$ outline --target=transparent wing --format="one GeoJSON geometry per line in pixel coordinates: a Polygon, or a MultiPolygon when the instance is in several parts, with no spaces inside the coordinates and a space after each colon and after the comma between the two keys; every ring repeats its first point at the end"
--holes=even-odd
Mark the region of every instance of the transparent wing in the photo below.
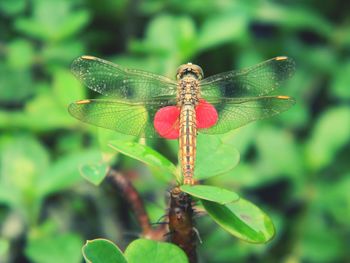
{"type": "Polygon", "coordinates": [[[289,108],[295,104],[295,100],[293,98],[286,96],[267,96],[263,97],[241,98],[219,99],[215,102],[212,102],[218,113],[218,122],[211,128],[198,130],[200,132],[210,134],[218,134],[225,133],[254,121],[267,118],[278,114],[289,109],[289,108]]]}
{"type": "Polygon", "coordinates": [[[295,70],[295,64],[293,60],[287,57],[281,56],[266,61],[251,67],[242,70],[226,72],[209,77],[201,81],[200,85],[201,91],[201,96],[209,102],[214,101],[218,98],[237,98],[254,97],[265,96],[279,87],[282,82],[292,76],[295,70]]]}
{"type": "Polygon", "coordinates": [[[68,110],[72,116],[84,122],[108,129],[114,130],[118,132],[130,135],[147,138],[155,138],[160,137],[155,130],[153,124],[154,116],[159,108],[176,104],[175,99],[174,101],[170,100],[169,101],[159,100],[144,101],[141,103],[132,103],[123,101],[91,99],[92,100],[83,100],[70,104],[68,110]]]}
{"type": "Polygon", "coordinates": [[[75,76],[84,84],[91,89],[101,94],[119,99],[125,99],[131,101],[141,101],[156,97],[175,97],[176,93],[177,87],[175,82],[165,77],[147,72],[132,69],[128,69],[104,60],[90,56],[82,56],[73,61],[71,69],[75,76]]]}

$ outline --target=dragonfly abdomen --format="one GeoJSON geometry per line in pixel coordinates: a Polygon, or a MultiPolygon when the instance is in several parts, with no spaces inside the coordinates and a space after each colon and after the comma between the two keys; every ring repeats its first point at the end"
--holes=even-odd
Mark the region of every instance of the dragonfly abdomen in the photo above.
{"type": "Polygon", "coordinates": [[[184,184],[194,184],[193,178],[195,161],[196,151],[196,136],[197,132],[196,123],[196,115],[194,106],[190,104],[186,104],[181,108],[180,119],[180,135],[179,140],[180,154],[179,158],[181,162],[182,172],[184,179],[184,184]]]}

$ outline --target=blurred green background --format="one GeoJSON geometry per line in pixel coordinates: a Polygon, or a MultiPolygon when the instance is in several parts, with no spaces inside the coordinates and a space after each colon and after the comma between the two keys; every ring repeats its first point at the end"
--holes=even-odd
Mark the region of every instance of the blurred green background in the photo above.
{"type": "MultiPolygon", "coordinates": [[[[67,113],[67,105],[73,101],[97,96],[73,78],[69,68],[73,59],[84,54],[94,55],[129,67],[147,70],[174,78],[177,66],[188,61],[201,65],[206,76],[251,65],[279,55],[285,55],[295,58],[297,66],[297,74],[280,89],[279,94],[295,96],[297,104],[287,112],[269,120],[260,121],[232,132],[233,143],[241,153],[241,163],[228,174],[210,179],[209,183],[233,189],[262,207],[274,220],[278,235],[267,245],[253,245],[242,242],[227,234],[206,217],[197,218],[198,229],[204,242],[199,247],[200,262],[350,262],[349,244],[350,238],[350,30],[349,0],[324,1],[268,1],[190,0],[186,1],[68,0],[0,0],[0,262],[82,262],[81,247],[85,240],[101,237],[108,238],[124,248],[140,231],[125,203],[116,190],[105,182],[99,187],[93,186],[80,176],[78,169],[83,164],[96,163],[101,157],[99,138],[95,128],[78,122],[67,113]]],[[[134,183],[144,198],[153,221],[164,213],[167,185],[152,177],[152,173],[137,161],[120,156],[117,167],[134,178],[134,183]]],[[[176,162],[177,143],[173,141],[159,140],[150,142],[152,146],[176,162]]]]}

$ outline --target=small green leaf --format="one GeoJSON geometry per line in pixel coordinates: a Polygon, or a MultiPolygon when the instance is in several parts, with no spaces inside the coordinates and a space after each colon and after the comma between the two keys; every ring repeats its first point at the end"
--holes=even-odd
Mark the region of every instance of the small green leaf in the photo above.
{"type": "Polygon", "coordinates": [[[9,65],[13,68],[18,69],[23,69],[27,68],[31,66],[34,60],[34,50],[33,46],[31,42],[23,39],[18,39],[11,42],[8,47],[8,55],[7,57],[9,65]]]}
{"type": "Polygon", "coordinates": [[[302,173],[302,166],[301,155],[299,150],[298,145],[291,134],[281,129],[265,126],[266,127],[261,127],[255,137],[256,141],[256,145],[257,155],[260,157],[257,161],[257,166],[262,178],[263,175],[272,176],[281,176],[281,174],[292,175],[297,175],[302,173]],[[272,144],[275,147],[271,147],[272,144]]]}
{"type": "Polygon", "coordinates": [[[82,241],[78,235],[74,234],[63,234],[47,237],[31,238],[27,244],[25,251],[26,256],[33,262],[40,263],[48,263],[46,262],[55,263],[77,263],[81,262],[81,255],[80,250],[82,243],[82,241]]]}
{"type": "Polygon", "coordinates": [[[245,35],[247,31],[248,24],[247,17],[243,14],[237,14],[230,13],[230,15],[220,15],[206,19],[204,24],[200,31],[199,38],[199,49],[203,50],[207,49],[227,43],[232,42],[238,39],[244,39],[245,35]]]}
{"type": "Polygon", "coordinates": [[[103,181],[107,174],[108,169],[108,165],[104,163],[99,164],[98,162],[97,164],[93,164],[89,165],[88,164],[84,165],[80,168],[80,172],[82,176],[83,177],[91,183],[97,186],[103,181]]]}
{"type": "MultiPolygon", "coordinates": [[[[0,64],[0,76],[6,76],[6,78],[0,78],[0,102],[8,101],[9,102],[19,102],[27,98],[34,93],[35,89],[33,82],[32,77],[29,71],[22,68],[18,68],[10,67],[4,64],[0,64]]],[[[0,126],[3,126],[3,121],[0,121],[0,126]]],[[[11,118],[10,123],[14,122],[11,118]]],[[[8,126],[9,125],[4,125],[7,129],[8,126]]]]}
{"type": "Polygon", "coordinates": [[[239,198],[238,194],[235,193],[225,189],[213,186],[203,185],[192,185],[194,186],[187,185],[183,185],[180,187],[182,191],[194,196],[203,200],[206,200],[214,202],[221,204],[225,204],[233,202],[238,200],[239,198]]]}
{"type": "Polygon", "coordinates": [[[314,188],[315,196],[319,198],[314,198],[314,205],[323,212],[327,212],[332,219],[340,225],[343,225],[350,229],[350,197],[349,193],[350,185],[350,172],[348,171],[341,177],[333,180],[331,186],[327,180],[319,182],[320,186],[314,188]]]}
{"type": "Polygon", "coordinates": [[[83,246],[82,250],[83,256],[87,263],[127,263],[127,262],[120,249],[112,242],[108,240],[104,239],[95,239],[93,240],[85,242],[87,243],[83,246]]]}
{"type": "Polygon", "coordinates": [[[303,219],[305,228],[300,233],[299,239],[300,245],[300,256],[301,262],[318,262],[322,263],[331,262],[338,262],[340,258],[344,258],[344,256],[349,254],[347,250],[347,242],[344,242],[341,237],[342,235],[339,231],[329,226],[329,221],[325,220],[323,216],[324,212],[322,211],[312,210],[305,214],[303,219]]]}
{"type": "Polygon", "coordinates": [[[79,152],[63,156],[56,161],[48,168],[46,173],[42,176],[39,179],[36,186],[37,191],[43,196],[58,192],[68,188],[78,183],[82,179],[79,172],[79,169],[83,164],[97,162],[101,159],[101,155],[99,151],[95,150],[91,150],[89,151],[79,152]]]}
{"type": "Polygon", "coordinates": [[[190,17],[186,16],[174,16],[163,14],[154,17],[149,24],[146,31],[146,39],[140,46],[147,50],[148,49],[152,52],[157,52],[165,54],[172,55],[175,60],[181,61],[187,59],[194,53],[196,44],[194,44],[196,39],[195,34],[195,26],[193,21],[190,17]],[[162,38],[159,37],[159,32],[162,32],[162,38]]]}
{"type": "Polygon", "coordinates": [[[139,239],[132,242],[127,248],[125,252],[125,255],[129,263],[150,263],[148,262],[157,263],[165,263],[163,262],[172,263],[187,263],[188,260],[185,254],[180,248],[175,245],[169,243],[153,241],[154,240],[139,239]]]}
{"type": "Polygon", "coordinates": [[[202,200],[202,203],[205,209],[214,220],[214,221],[231,234],[242,240],[253,243],[265,243],[273,238],[275,231],[274,225],[269,217],[261,210],[257,206],[242,198],[240,198],[237,202],[221,205],[214,202],[202,200]]]}
{"type": "Polygon", "coordinates": [[[314,130],[312,131],[312,135],[306,146],[306,159],[310,168],[314,171],[316,171],[330,164],[336,156],[337,152],[344,147],[344,146],[350,139],[350,107],[346,106],[337,106],[329,109],[321,115],[315,126],[314,130]]]}
{"type": "Polygon", "coordinates": [[[346,99],[350,99],[350,88],[349,90],[348,85],[350,82],[350,61],[346,61],[348,62],[339,65],[338,70],[335,70],[335,75],[333,79],[332,80],[332,87],[331,91],[333,95],[340,99],[344,100],[346,99]]]}
{"type": "Polygon", "coordinates": [[[28,4],[26,0],[4,0],[0,1],[0,12],[5,14],[9,16],[13,16],[23,12],[27,4],[28,4]]]}
{"type": "Polygon", "coordinates": [[[134,141],[139,138],[133,136],[124,134],[108,129],[102,128],[98,127],[100,128],[97,128],[97,135],[98,139],[99,147],[103,155],[104,160],[107,161],[111,159],[116,157],[118,154],[116,154],[115,149],[112,149],[108,144],[109,142],[114,141],[134,141]]]}
{"type": "Polygon", "coordinates": [[[43,40],[63,40],[73,35],[87,23],[89,19],[88,11],[79,9],[75,10],[72,1],[63,1],[47,0],[45,1],[34,1],[33,8],[33,15],[29,18],[20,18],[15,21],[15,25],[16,29],[33,37],[43,40]]]}
{"type": "Polygon", "coordinates": [[[53,80],[53,91],[54,95],[58,100],[63,107],[66,107],[70,102],[75,101],[85,97],[85,90],[69,70],[59,69],[58,69],[54,71],[53,80]]]}
{"type": "Polygon", "coordinates": [[[222,174],[227,172],[231,170],[238,164],[239,160],[239,152],[232,146],[222,142],[217,136],[199,134],[197,138],[197,150],[195,176],[196,179],[205,179],[213,176],[222,174]]]}
{"type": "Polygon", "coordinates": [[[13,207],[20,206],[21,202],[21,196],[18,194],[17,193],[19,192],[18,190],[14,190],[11,186],[11,188],[5,183],[0,181],[0,204],[4,204],[10,207],[13,207]],[[15,191],[16,191],[16,193],[15,195],[14,192],[15,191]]]}
{"type": "Polygon", "coordinates": [[[175,165],[167,159],[162,155],[148,146],[133,142],[125,141],[113,141],[109,143],[112,148],[130,157],[140,161],[150,166],[161,170],[165,172],[166,179],[168,180],[172,179],[167,175],[172,174],[176,176],[179,182],[180,179],[176,169],[175,165]]]}
{"type": "Polygon", "coordinates": [[[87,24],[90,19],[90,16],[87,10],[74,10],[74,11],[70,13],[70,15],[65,18],[60,28],[61,39],[65,38],[64,39],[68,38],[72,36],[78,32],[87,24]]]}
{"type": "MultiPolygon", "coordinates": [[[[37,83],[30,89],[37,89],[39,94],[25,104],[24,111],[0,111],[0,128],[36,131],[45,131],[54,129],[71,128],[75,125],[77,125],[77,121],[69,115],[66,109],[66,105],[62,106],[54,95],[48,83],[37,83]]],[[[22,78],[22,76],[17,76],[17,78],[22,78]]]]}
{"type": "Polygon", "coordinates": [[[10,246],[10,242],[6,239],[4,238],[0,238],[0,261],[3,258],[5,258],[5,256],[9,251],[10,246]]]}
{"type": "MultiPolygon", "coordinates": [[[[41,53],[48,67],[44,69],[46,69],[47,70],[51,68],[57,68],[57,65],[60,63],[67,65],[68,65],[72,62],[72,58],[74,58],[80,56],[83,52],[84,54],[84,47],[83,43],[78,41],[79,40],[67,40],[63,42],[56,42],[53,44],[42,47],[42,53],[41,53]]],[[[82,99],[84,97],[82,97],[78,99],[82,99]]],[[[68,66],[65,68],[68,69],[68,66]]]]}
{"type": "Polygon", "coordinates": [[[4,136],[0,138],[0,162],[2,165],[0,171],[0,182],[3,182],[7,187],[13,191],[13,195],[17,191],[28,194],[36,192],[36,183],[39,177],[44,174],[49,166],[49,156],[46,149],[35,137],[28,135],[22,135],[18,136],[4,136]]]}
{"type": "Polygon", "coordinates": [[[262,21],[266,23],[272,23],[277,24],[281,27],[285,28],[285,30],[290,29],[298,30],[299,29],[311,29],[320,34],[327,36],[332,33],[332,24],[319,13],[314,11],[314,9],[310,9],[305,6],[296,6],[294,7],[290,6],[286,6],[275,4],[271,3],[267,4],[263,4],[258,7],[256,12],[253,17],[258,21],[262,21]]]}

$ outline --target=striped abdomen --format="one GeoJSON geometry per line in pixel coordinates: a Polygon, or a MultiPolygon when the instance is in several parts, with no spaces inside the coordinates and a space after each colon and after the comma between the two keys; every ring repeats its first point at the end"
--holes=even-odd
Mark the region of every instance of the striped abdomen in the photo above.
{"type": "Polygon", "coordinates": [[[179,144],[180,150],[179,154],[180,154],[179,158],[181,163],[182,173],[184,180],[184,184],[193,184],[194,182],[193,178],[194,172],[194,168],[196,152],[196,136],[197,132],[196,123],[196,115],[194,106],[190,104],[186,104],[181,107],[180,120],[180,131],[179,144]]]}

